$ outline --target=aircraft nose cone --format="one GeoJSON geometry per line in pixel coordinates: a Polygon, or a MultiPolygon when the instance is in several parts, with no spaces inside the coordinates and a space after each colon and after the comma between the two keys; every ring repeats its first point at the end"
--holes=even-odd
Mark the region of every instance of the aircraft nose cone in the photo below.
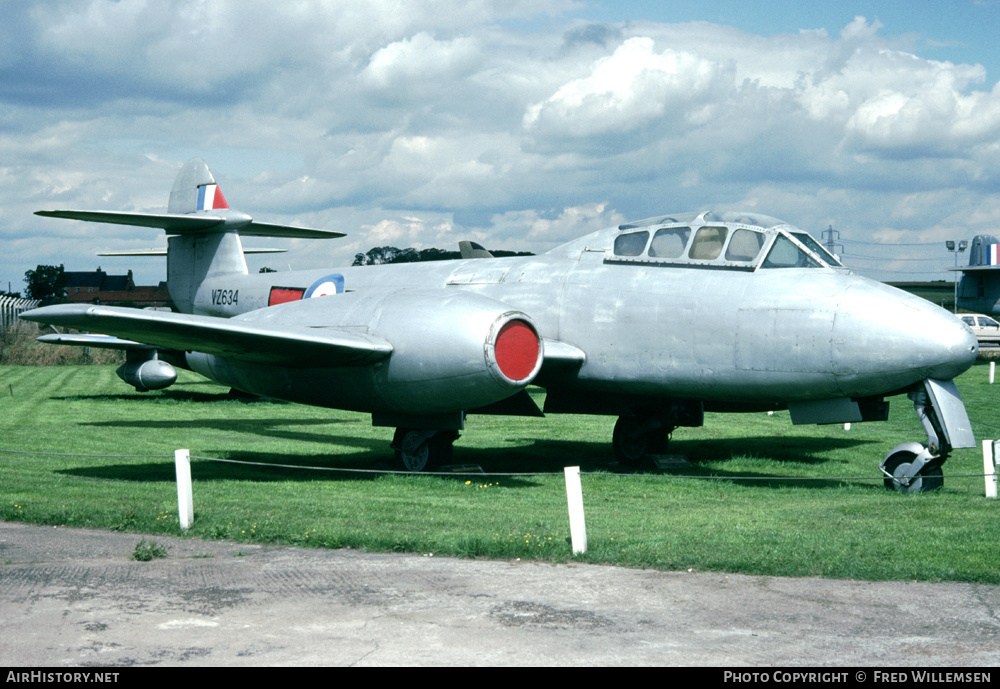
{"type": "Polygon", "coordinates": [[[927,334],[928,348],[934,350],[942,361],[931,368],[929,377],[940,380],[949,380],[959,375],[972,366],[978,354],[978,340],[970,328],[954,315],[944,312],[945,317],[935,319],[934,327],[927,334]]]}
{"type": "Polygon", "coordinates": [[[950,380],[967,370],[974,362],[978,353],[978,344],[975,336],[962,321],[943,309],[923,299],[886,285],[866,281],[853,284],[843,295],[834,330],[834,355],[842,389],[849,394],[855,394],[878,380],[887,389],[901,389],[927,378],[950,380]]]}

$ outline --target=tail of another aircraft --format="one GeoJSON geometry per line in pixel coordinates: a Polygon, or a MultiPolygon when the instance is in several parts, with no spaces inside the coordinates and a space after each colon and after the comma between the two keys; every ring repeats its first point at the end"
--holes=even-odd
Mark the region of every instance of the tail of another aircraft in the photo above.
{"type": "Polygon", "coordinates": [[[957,269],[964,272],[958,287],[957,304],[961,308],[989,314],[1000,314],[1000,240],[991,235],[978,235],[973,238],[970,246],[968,267],[957,269]]]}
{"type": "MultiPolygon", "coordinates": [[[[108,223],[160,228],[168,234],[167,263],[168,289],[177,308],[183,313],[191,313],[198,288],[206,278],[229,274],[246,275],[247,270],[241,236],[263,236],[293,238],[325,238],[342,237],[342,232],[257,222],[249,215],[230,209],[205,161],[197,157],[187,162],[179,171],[170,194],[166,214],[101,211],[78,211],[72,210],[38,211],[35,215],[108,223]]],[[[151,255],[150,251],[126,252],[111,255],[151,255]]]]}

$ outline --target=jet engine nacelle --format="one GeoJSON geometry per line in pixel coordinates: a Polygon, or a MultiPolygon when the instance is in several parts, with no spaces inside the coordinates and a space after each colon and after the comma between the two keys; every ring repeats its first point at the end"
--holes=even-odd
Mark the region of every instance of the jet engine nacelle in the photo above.
{"type": "Polygon", "coordinates": [[[133,361],[120,366],[116,371],[117,375],[125,382],[135,387],[138,391],[143,392],[167,388],[177,380],[177,371],[167,362],[156,359],[143,361],[133,361]]]}
{"type": "Polygon", "coordinates": [[[316,359],[302,362],[296,367],[255,364],[201,354],[188,354],[188,362],[195,371],[243,391],[303,403],[377,413],[426,416],[456,412],[486,406],[509,397],[530,384],[543,364],[542,340],[531,318],[499,301],[466,291],[448,290],[408,290],[379,293],[347,293],[289,303],[246,314],[236,319],[271,325],[337,329],[374,336],[393,345],[389,356],[364,365],[345,365],[316,359]]]}

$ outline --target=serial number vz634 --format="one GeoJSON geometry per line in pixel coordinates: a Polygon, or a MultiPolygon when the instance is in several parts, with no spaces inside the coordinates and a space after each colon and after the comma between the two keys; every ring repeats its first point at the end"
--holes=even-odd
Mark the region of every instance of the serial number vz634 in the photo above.
{"type": "Polygon", "coordinates": [[[239,290],[213,289],[212,292],[212,305],[238,305],[239,294],[239,290]]]}

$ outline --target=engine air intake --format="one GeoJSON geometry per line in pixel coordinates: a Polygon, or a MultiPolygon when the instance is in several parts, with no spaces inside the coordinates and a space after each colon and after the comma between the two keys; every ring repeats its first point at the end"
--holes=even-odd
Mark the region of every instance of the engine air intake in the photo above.
{"type": "Polygon", "coordinates": [[[538,335],[529,323],[520,319],[511,319],[500,328],[494,344],[494,357],[500,373],[512,382],[521,382],[533,378],[540,363],[540,344],[538,335]]]}

